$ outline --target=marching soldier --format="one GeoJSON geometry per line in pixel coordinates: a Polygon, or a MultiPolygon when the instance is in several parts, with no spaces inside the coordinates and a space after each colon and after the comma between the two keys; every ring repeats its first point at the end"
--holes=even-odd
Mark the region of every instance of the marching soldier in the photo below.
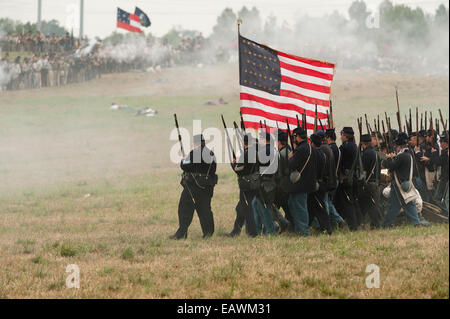
{"type": "Polygon", "coordinates": [[[381,169],[379,163],[378,155],[372,145],[371,135],[367,134],[363,134],[361,137],[361,143],[363,150],[362,155],[362,163],[365,174],[365,180],[364,180],[362,192],[359,192],[359,200],[362,210],[368,213],[371,223],[371,229],[378,228],[380,225],[382,214],[378,205],[380,193],[378,187],[380,172],[381,169]]]}
{"type": "Polygon", "coordinates": [[[178,207],[179,227],[175,234],[169,237],[173,239],[183,239],[187,238],[187,232],[193,218],[194,210],[196,210],[199,218],[204,238],[212,236],[214,232],[214,224],[213,213],[211,210],[211,200],[213,196],[214,187],[217,183],[216,166],[216,160],[213,152],[205,146],[205,141],[202,134],[194,135],[194,148],[185,159],[182,160],[180,166],[183,171],[181,184],[183,187],[178,207]]]}
{"type": "Polygon", "coordinates": [[[318,187],[316,191],[308,194],[307,200],[310,223],[316,217],[319,224],[319,230],[328,234],[331,235],[332,231],[329,215],[326,206],[326,201],[325,197],[328,196],[329,185],[328,182],[330,167],[329,162],[335,159],[328,159],[324,152],[320,149],[322,142],[322,138],[317,134],[312,134],[310,138],[315,159],[314,163],[318,187]]]}
{"type": "Polygon", "coordinates": [[[300,127],[297,127],[292,134],[295,140],[294,145],[295,148],[289,155],[290,182],[289,187],[289,197],[288,201],[290,213],[294,222],[294,231],[298,234],[304,236],[309,236],[309,216],[307,204],[307,198],[308,194],[317,190],[316,184],[317,180],[315,165],[317,161],[317,152],[313,152],[311,145],[307,143],[307,134],[306,130],[300,127]]]}
{"type": "Polygon", "coordinates": [[[336,139],[335,128],[326,129],[325,134],[325,140],[327,145],[329,146],[333,153],[334,163],[335,170],[334,175],[336,179],[336,188],[332,191],[329,192],[328,199],[328,207],[331,220],[342,228],[346,223],[339,213],[337,211],[334,205],[334,200],[336,191],[339,181],[338,176],[341,160],[341,153],[336,143],[336,139]]]}
{"type": "Polygon", "coordinates": [[[448,216],[449,214],[449,157],[448,142],[445,130],[441,135],[440,140],[441,152],[439,156],[436,151],[433,155],[432,161],[436,166],[441,168],[441,174],[438,186],[436,190],[435,197],[435,201],[438,203],[442,210],[444,215],[448,216]]]}
{"type": "MultiPolygon", "coordinates": [[[[281,208],[284,210],[287,221],[289,221],[291,228],[293,227],[293,220],[291,215],[289,211],[288,201],[289,195],[288,191],[289,177],[289,164],[288,154],[292,151],[288,143],[288,137],[287,133],[281,130],[277,130],[278,144],[278,151],[279,155],[278,168],[278,180],[274,204],[278,210],[281,208]]],[[[291,232],[294,229],[290,229],[291,232]]]]}
{"type": "Polygon", "coordinates": [[[277,166],[278,166],[278,155],[276,150],[273,146],[273,140],[268,132],[262,132],[260,135],[260,142],[258,153],[258,163],[260,179],[260,186],[258,191],[252,202],[252,206],[254,210],[254,216],[258,235],[262,232],[262,226],[264,226],[264,234],[275,234],[276,230],[273,215],[273,203],[275,199],[277,166]]]}
{"type": "Polygon", "coordinates": [[[355,170],[358,158],[358,153],[357,146],[354,139],[354,132],[352,127],[344,127],[341,133],[342,144],[339,148],[342,158],[339,170],[339,185],[337,189],[335,201],[338,211],[342,213],[344,218],[352,231],[357,229],[359,219],[357,215],[358,213],[355,204],[355,198],[354,187],[356,183],[355,170]]]}
{"type": "Polygon", "coordinates": [[[244,137],[244,151],[238,161],[233,160],[232,168],[238,176],[238,181],[240,192],[239,201],[236,207],[236,213],[237,213],[233,229],[227,236],[233,237],[239,235],[244,224],[246,225],[246,231],[250,236],[255,237],[257,233],[251,202],[256,195],[258,187],[258,179],[259,179],[257,163],[256,162],[256,149],[255,142],[251,134],[246,134],[244,137]]]}
{"type": "Polygon", "coordinates": [[[414,196],[409,195],[413,189],[412,177],[414,174],[413,156],[407,146],[408,137],[406,133],[402,132],[398,134],[396,141],[396,148],[397,154],[394,153],[388,154],[384,166],[389,169],[392,174],[393,179],[389,196],[389,204],[387,212],[382,223],[383,227],[392,227],[402,207],[410,223],[417,226],[423,226],[418,215],[417,209],[414,202],[418,195],[414,196]]]}
{"type": "Polygon", "coordinates": [[[425,141],[416,152],[416,157],[419,162],[422,163],[423,175],[425,179],[424,181],[424,195],[423,200],[429,202],[432,200],[432,193],[434,189],[434,184],[436,180],[436,168],[434,164],[431,160],[432,157],[440,155],[438,154],[439,147],[436,142],[437,138],[436,133],[429,129],[426,133],[425,141]]]}

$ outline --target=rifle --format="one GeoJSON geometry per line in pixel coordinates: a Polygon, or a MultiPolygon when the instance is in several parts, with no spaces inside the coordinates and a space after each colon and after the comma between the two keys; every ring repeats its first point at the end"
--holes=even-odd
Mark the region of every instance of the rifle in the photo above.
{"type": "Polygon", "coordinates": [[[396,86],[395,89],[396,95],[397,111],[397,115],[399,128],[399,132],[403,132],[402,131],[401,117],[400,110],[398,95],[398,91],[396,86]]]}
{"type": "Polygon", "coordinates": [[[377,116],[377,122],[378,132],[380,132],[380,118],[378,114],[377,116]]]}
{"type": "Polygon", "coordinates": [[[294,150],[294,145],[293,138],[290,131],[290,127],[289,125],[288,118],[286,118],[287,130],[288,135],[291,145],[292,150],[294,150]]]}
{"type": "Polygon", "coordinates": [[[330,128],[334,128],[334,119],[332,107],[332,101],[331,98],[329,102],[330,110],[330,119],[331,125],[330,123],[330,128]]]}
{"type": "Polygon", "coordinates": [[[399,129],[399,133],[400,132],[404,131],[402,130],[402,126],[400,116],[400,114],[397,110],[396,115],[399,129]]]}
{"type": "Polygon", "coordinates": [[[418,121],[419,123],[418,118],[418,107],[416,107],[416,146],[419,146],[419,131],[418,126],[419,128],[418,124],[419,126],[418,121]]]}
{"type": "MultiPolygon", "coordinates": [[[[221,115],[222,122],[223,124],[227,139],[228,146],[231,150],[232,152],[233,160],[236,160],[236,156],[232,145],[231,140],[228,133],[227,128],[223,115],[221,115]]],[[[231,158],[230,159],[231,161],[231,158]]]]}
{"type": "Polygon", "coordinates": [[[314,125],[313,132],[316,133],[317,129],[317,104],[315,104],[315,112],[314,125]]]}
{"type": "Polygon", "coordinates": [[[242,136],[238,126],[236,122],[234,120],[233,123],[236,134],[238,140],[237,143],[239,147],[240,152],[242,155],[244,142],[243,140],[243,136],[242,136]]]}
{"type": "Polygon", "coordinates": [[[305,130],[307,130],[307,120],[306,111],[305,109],[302,115],[302,128],[305,130]]]}
{"type": "Polygon", "coordinates": [[[387,144],[388,144],[388,149],[392,150],[390,151],[393,152],[394,152],[393,142],[392,131],[391,132],[390,118],[388,118],[386,112],[385,115],[386,119],[388,134],[389,140],[387,144]]]}
{"type": "Polygon", "coordinates": [[[412,132],[412,121],[411,108],[409,108],[409,132],[413,133],[412,132]]]}
{"type": "Polygon", "coordinates": [[[240,118],[241,124],[240,122],[242,130],[244,131],[244,135],[246,133],[245,128],[243,117],[241,110],[239,113],[240,113],[240,118]]]}
{"type": "Polygon", "coordinates": [[[380,149],[380,142],[378,137],[379,133],[379,127],[377,127],[377,124],[375,118],[374,120],[375,136],[377,144],[377,147],[379,151],[380,149]]]}
{"type": "Polygon", "coordinates": [[[422,132],[423,128],[423,113],[421,113],[420,120],[420,129],[422,132]]]}
{"type": "Polygon", "coordinates": [[[409,124],[406,114],[405,115],[405,124],[406,122],[405,127],[405,132],[409,133],[407,134],[410,135],[410,131],[409,124]]]}
{"type": "Polygon", "coordinates": [[[318,120],[321,127],[321,129],[324,133],[325,131],[324,127],[320,118],[318,120]]]}
{"type": "Polygon", "coordinates": [[[360,137],[359,135],[359,143],[358,148],[359,152],[361,148],[362,130],[362,116],[361,118],[357,118],[357,121],[359,133],[360,137]]]}
{"type": "Polygon", "coordinates": [[[430,110],[430,128],[432,132],[431,141],[431,145],[433,149],[434,147],[435,141],[434,137],[435,133],[433,122],[432,112],[430,110]]]}
{"type": "Polygon", "coordinates": [[[384,120],[382,120],[382,126],[383,132],[383,136],[386,147],[387,152],[389,153],[388,140],[386,133],[384,122],[384,120]]]}
{"type": "MultiPolygon", "coordinates": [[[[175,124],[177,129],[178,137],[183,158],[184,160],[186,157],[186,155],[184,149],[180,132],[176,114],[174,114],[175,124]]],[[[193,195],[191,191],[188,183],[184,183],[184,187],[185,185],[189,193],[194,204],[195,206],[196,204],[196,203],[193,195]]],[[[194,175],[193,177],[191,173],[192,178],[195,180],[194,175]]]]}
{"type": "Polygon", "coordinates": [[[300,127],[300,124],[298,114],[296,114],[297,126],[298,127],[300,127]]]}
{"type": "Polygon", "coordinates": [[[331,126],[329,112],[330,111],[326,110],[327,124],[328,128],[331,128],[331,126]]]}
{"type": "Polygon", "coordinates": [[[371,134],[371,132],[368,121],[367,116],[367,114],[364,114],[365,118],[366,127],[368,134],[371,134]]]}
{"type": "Polygon", "coordinates": [[[427,131],[427,124],[428,126],[427,119],[427,111],[425,111],[424,124],[424,130],[427,131]]]}
{"type": "Polygon", "coordinates": [[[444,122],[441,110],[439,108],[439,113],[441,122],[443,126],[444,131],[448,142],[449,139],[449,135],[447,129],[447,119],[444,124],[444,122]]]}

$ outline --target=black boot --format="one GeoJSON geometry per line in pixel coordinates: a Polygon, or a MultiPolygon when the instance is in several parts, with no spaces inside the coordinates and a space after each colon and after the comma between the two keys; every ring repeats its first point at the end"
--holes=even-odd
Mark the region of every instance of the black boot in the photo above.
{"type": "Polygon", "coordinates": [[[169,235],[169,239],[179,240],[182,239],[187,239],[187,230],[184,234],[178,231],[176,233],[170,236],[169,235]]]}

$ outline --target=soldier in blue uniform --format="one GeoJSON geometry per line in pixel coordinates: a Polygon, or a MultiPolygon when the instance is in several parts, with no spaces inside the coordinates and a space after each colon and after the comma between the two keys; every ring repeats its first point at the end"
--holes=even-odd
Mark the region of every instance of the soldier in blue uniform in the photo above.
{"type": "Polygon", "coordinates": [[[264,225],[264,234],[276,234],[276,229],[273,217],[273,203],[275,199],[276,185],[276,177],[278,166],[278,155],[273,143],[273,140],[271,136],[268,132],[262,132],[260,136],[260,141],[257,159],[260,179],[260,186],[256,195],[252,201],[257,232],[258,234],[262,233],[263,227],[264,225]]]}
{"type": "Polygon", "coordinates": [[[417,226],[422,226],[415,204],[415,197],[410,197],[407,202],[401,194],[403,192],[408,192],[413,186],[412,181],[412,177],[414,174],[413,156],[407,146],[408,138],[407,134],[403,132],[398,134],[395,145],[397,153],[388,154],[386,159],[383,164],[391,173],[393,177],[393,180],[391,184],[391,190],[389,196],[389,204],[386,214],[382,223],[383,227],[391,227],[394,225],[401,208],[405,211],[406,216],[410,223],[417,226]]]}
{"type": "MultiPolygon", "coordinates": [[[[319,232],[325,232],[330,235],[332,234],[330,219],[326,206],[326,196],[328,196],[329,185],[328,181],[330,170],[330,161],[335,159],[330,158],[328,160],[326,154],[321,150],[322,140],[321,136],[318,134],[312,134],[310,137],[312,147],[312,151],[315,157],[314,168],[316,171],[316,176],[318,185],[318,189],[314,192],[308,194],[307,202],[310,222],[316,217],[319,224],[319,232]]],[[[331,149],[330,152],[332,154],[331,149]]]]}
{"type": "Polygon", "coordinates": [[[245,224],[247,234],[253,237],[257,235],[257,232],[251,203],[256,195],[259,185],[258,181],[259,177],[258,168],[256,160],[256,147],[254,139],[251,134],[246,134],[243,139],[244,143],[244,150],[238,161],[233,160],[232,167],[238,177],[238,183],[240,191],[239,201],[236,207],[236,213],[237,213],[233,229],[227,236],[233,237],[239,235],[244,224],[245,224]]]}
{"type": "Polygon", "coordinates": [[[294,222],[294,231],[298,234],[304,236],[309,236],[309,216],[307,204],[307,200],[308,194],[317,191],[317,171],[315,167],[317,152],[313,152],[312,146],[307,143],[307,131],[299,127],[293,130],[293,136],[295,140],[294,149],[289,155],[290,182],[288,190],[289,194],[288,204],[290,213],[294,222]]]}
{"type": "Polygon", "coordinates": [[[327,129],[326,128],[324,141],[328,144],[333,153],[335,171],[334,175],[336,179],[336,188],[332,191],[329,192],[328,201],[328,207],[331,220],[334,224],[336,224],[341,228],[345,227],[346,223],[342,217],[335,208],[334,201],[337,186],[339,185],[338,175],[341,162],[341,153],[336,143],[336,139],[335,128],[327,129]]]}
{"type": "Polygon", "coordinates": [[[445,130],[440,137],[440,143],[441,149],[440,156],[437,151],[433,154],[432,161],[435,166],[441,168],[441,173],[438,185],[434,197],[436,202],[441,208],[444,215],[448,216],[449,214],[449,157],[448,142],[445,130]]]}
{"type": "Polygon", "coordinates": [[[355,196],[354,188],[356,185],[356,168],[358,151],[354,138],[354,132],[352,127],[344,127],[341,133],[342,144],[339,148],[341,155],[341,160],[339,170],[339,185],[336,192],[335,205],[338,211],[342,213],[345,220],[352,231],[356,230],[358,226],[358,220],[360,220],[357,215],[358,214],[355,201],[356,201],[355,196]]]}
{"type": "Polygon", "coordinates": [[[362,210],[368,213],[370,220],[370,225],[372,229],[377,228],[380,226],[382,215],[378,205],[380,192],[378,187],[381,168],[377,153],[372,145],[371,135],[367,134],[363,134],[361,137],[361,145],[363,150],[362,155],[362,163],[365,174],[365,179],[363,184],[363,188],[359,193],[359,200],[362,210]]]}
{"type": "Polygon", "coordinates": [[[293,220],[291,215],[289,211],[288,201],[289,197],[288,189],[289,181],[289,162],[288,155],[291,151],[291,148],[288,144],[288,137],[287,133],[281,130],[277,130],[279,160],[278,165],[278,171],[277,186],[274,204],[277,209],[282,208],[285,214],[286,219],[289,221],[289,231],[293,231],[293,220]]]}
{"type": "Polygon", "coordinates": [[[179,227],[175,234],[169,237],[173,239],[183,239],[187,238],[188,229],[193,219],[194,210],[196,210],[199,218],[204,238],[212,236],[214,232],[214,224],[213,213],[211,209],[211,200],[213,196],[214,187],[217,183],[216,166],[216,160],[213,152],[205,146],[205,141],[202,134],[194,135],[194,149],[190,152],[188,156],[181,161],[180,166],[183,171],[182,179],[180,184],[183,186],[178,208],[179,227]]]}

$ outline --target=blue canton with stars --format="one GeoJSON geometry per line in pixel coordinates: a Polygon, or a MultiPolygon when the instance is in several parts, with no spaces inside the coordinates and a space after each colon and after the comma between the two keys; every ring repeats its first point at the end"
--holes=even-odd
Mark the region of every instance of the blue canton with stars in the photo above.
{"type": "Polygon", "coordinates": [[[117,21],[124,22],[122,23],[130,24],[130,20],[129,13],[119,8],[118,7],[117,16],[117,21]]]}
{"type": "Polygon", "coordinates": [[[276,51],[268,47],[247,39],[239,35],[239,48],[240,70],[240,85],[264,91],[273,94],[279,95],[280,93],[281,74],[279,60],[276,51]]]}

